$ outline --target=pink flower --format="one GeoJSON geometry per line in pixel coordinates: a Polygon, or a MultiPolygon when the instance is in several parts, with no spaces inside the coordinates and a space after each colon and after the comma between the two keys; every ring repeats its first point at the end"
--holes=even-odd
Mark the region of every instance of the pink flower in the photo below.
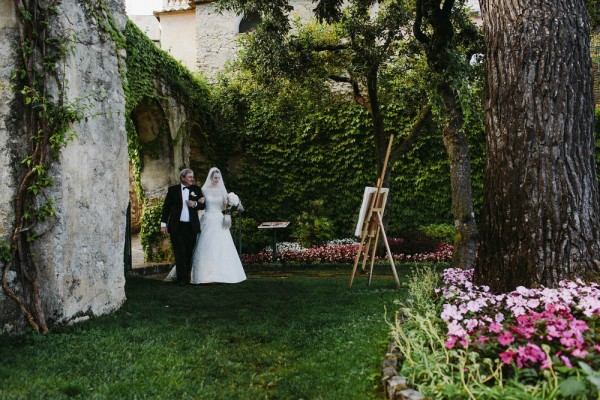
{"type": "Polygon", "coordinates": [[[529,342],[526,346],[520,346],[517,350],[517,356],[516,363],[519,368],[540,362],[543,362],[547,357],[546,353],[538,346],[529,342]]]}
{"type": "Polygon", "coordinates": [[[447,269],[443,274],[444,286],[438,293],[443,293],[443,316],[448,328],[446,347],[453,348],[460,346],[466,348],[472,342],[476,343],[480,352],[487,357],[497,357],[505,364],[514,363],[518,368],[532,366],[543,369],[550,368],[557,359],[566,366],[572,368],[572,359],[600,359],[600,333],[597,328],[600,323],[600,287],[596,285],[585,285],[579,281],[574,282],[565,281],[556,289],[543,288],[531,289],[520,287],[508,294],[494,295],[489,293],[489,288],[474,285],[472,281],[472,270],[447,269]],[[551,359],[541,348],[546,345],[556,357],[551,359]],[[498,351],[498,347],[492,342],[496,342],[506,351],[498,351]]]}
{"type": "Polygon", "coordinates": [[[495,322],[491,322],[489,326],[490,331],[494,333],[499,333],[501,332],[503,328],[501,324],[497,322],[493,321],[495,322]]]}
{"type": "Polygon", "coordinates": [[[571,353],[572,356],[580,358],[584,358],[590,353],[587,351],[582,349],[576,348],[571,353]]]}
{"type": "Polygon", "coordinates": [[[481,336],[476,339],[476,342],[479,344],[485,345],[490,339],[488,336],[481,336]]]}
{"type": "Polygon", "coordinates": [[[498,341],[501,345],[505,346],[509,346],[510,344],[514,342],[514,336],[509,332],[501,332],[498,337],[498,341]]]}
{"type": "Polygon", "coordinates": [[[455,336],[449,336],[447,340],[445,342],[445,347],[448,349],[453,349],[457,341],[457,337],[455,336]]]}
{"type": "Polygon", "coordinates": [[[513,350],[507,350],[503,352],[498,355],[503,363],[508,365],[512,363],[514,361],[514,357],[516,354],[517,353],[513,350]]]}
{"type": "Polygon", "coordinates": [[[560,339],[560,343],[564,346],[568,348],[571,348],[575,346],[577,342],[576,341],[574,338],[570,337],[563,337],[561,338],[560,339]]]}
{"type": "Polygon", "coordinates": [[[563,362],[568,368],[573,368],[573,366],[570,361],[569,358],[563,355],[561,355],[560,358],[563,362]]]}
{"type": "Polygon", "coordinates": [[[534,309],[538,307],[540,305],[540,301],[537,299],[531,299],[527,301],[527,307],[531,308],[529,309],[534,309]]]}

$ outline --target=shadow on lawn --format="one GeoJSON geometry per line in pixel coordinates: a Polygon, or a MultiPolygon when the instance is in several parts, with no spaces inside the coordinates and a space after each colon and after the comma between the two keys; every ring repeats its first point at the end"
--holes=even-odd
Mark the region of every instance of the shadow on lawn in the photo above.
{"type": "MultiPolygon", "coordinates": [[[[306,276],[306,269],[303,274],[291,274],[284,278],[263,276],[249,271],[249,279],[239,284],[223,285],[179,286],[141,277],[129,277],[126,282],[127,301],[117,312],[77,324],[55,328],[49,335],[26,334],[20,337],[0,337],[0,398],[91,398],[131,398],[276,399],[380,399],[381,364],[386,351],[390,328],[384,318],[387,309],[389,320],[406,292],[395,288],[394,279],[375,279],[369,287],[366,278],[356,279],[351,290],[347,288],[349,276],[338,270],[322,270],[320,277],[306,276]]],[[[405,281],[405,270],[399,270],[401,282],[405,281]]]]}

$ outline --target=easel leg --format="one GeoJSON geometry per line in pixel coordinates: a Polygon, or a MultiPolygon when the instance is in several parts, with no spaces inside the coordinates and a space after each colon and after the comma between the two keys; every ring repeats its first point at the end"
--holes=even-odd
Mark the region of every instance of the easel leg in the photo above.
{"type": "Polygon", "coordinates": [[[355,275],[360,258],[362,251],[364,243],[365,237],[361,237],[361,241],[360,241],[357,253],[350,278],[349,284],[349,288],[351,288],[352,287],[353,279],[355,275]]]}
{"type": "Polygon", "coordinates": [[[370,286],[372,278],[374,266],[374,263],[376,255],[377,247],[379,236],[379,229],[376,234],[376,235],[372,249],[370,261],[370,269],[369,274],[368,285],[370,286]]]}
{"type": "Polygon", "coordinates": [[[363,259],[361,270],[362,270],[364,274],[366,271],[366,263],[368,258],[371,251],[371,247],[372,239],[370,236],[369,238],[365,248],[365,253],[363,259]]]}
{"type": "Polygon", "coordinates": [[[400,288],[400,284],[392,254],[387,239],[383,225],[382,218],[381,214],[378,213],[379,219],[379,223],[382,234],[383,234],[384,242],[386,248],[387,254],[389,258],[397,289],[398,288],[400,288]]]}

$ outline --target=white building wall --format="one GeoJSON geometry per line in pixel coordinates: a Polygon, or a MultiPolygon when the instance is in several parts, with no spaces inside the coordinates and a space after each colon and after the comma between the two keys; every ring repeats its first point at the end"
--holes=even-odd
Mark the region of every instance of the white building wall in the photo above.
{"type": "Polygon", "coordinates": [[[197,62],[196,37],[196,16],[193,10],[160,13],[161,39],[160,37],[161,48],[169,53],[172,57],[176,59],[192,71],[198,71],[196,60],[197,62]]]}
{"type": "MultiPolygon", "coordinates": [[[[196,70],[202,71],[209,81],[214,81],[218,73],[223,70],[227,61],[234,59],[238,50],[239,26],[243,16],[229,12],[217,13],[215,1],[196,4],[196,44],[198,57],[196,70]]],[[[293,1],[294,9],[290,14],[291,19],[299,18],[307,20],[313,17],[312,10],[315,6],[311,0],[293,1]]]]}

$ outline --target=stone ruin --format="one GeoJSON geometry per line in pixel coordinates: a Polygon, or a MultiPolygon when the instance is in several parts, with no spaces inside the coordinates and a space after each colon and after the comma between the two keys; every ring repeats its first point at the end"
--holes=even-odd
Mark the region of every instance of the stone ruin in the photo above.
{"type": "MultiPolygon", "coordinates": [[[[129,177],[127,139],[125,127],[125,97],[120,73],[124,67],[125,52],[117,48],[110,35],[98,28],[98,22],[90,15],[88,2],[59,2],[53,28],[75,37],[74,51],[68,54],[64,70],[68,84],[65,89],[67,98],[71,101],[81,100],[86,118],[72,126],[77,135],[62,151],[59,160],[54,163],[49,174],[55,183],[44,190],[55,202],[56,219],[46,233],[34,242],[33,251],[41,271],[42,299],[48,324],[67,323],[111,312],[119,308],[125,300],[124,251],[126,228],[126,214],[129,198],[129,177]]],[[[0,69],[0,240],[9,241],[14,225],[14,203],[19,177],[18,167],[30,145],[23,136],[23,115],[16,97],[10,87],[12,71],[17,68],[18,21],[13,0],[0,0],[0,69]]],[[[0,289],[0,332],[17,332],[25,329],[25,322],[15,302],[0,289]]],[[[126,22],[124,0],[103,0],[119,29],[123,30],[126,22]]],[[[8,278],[12,287],[19,292],[19,280],[12,270],[8,278]]]]}

